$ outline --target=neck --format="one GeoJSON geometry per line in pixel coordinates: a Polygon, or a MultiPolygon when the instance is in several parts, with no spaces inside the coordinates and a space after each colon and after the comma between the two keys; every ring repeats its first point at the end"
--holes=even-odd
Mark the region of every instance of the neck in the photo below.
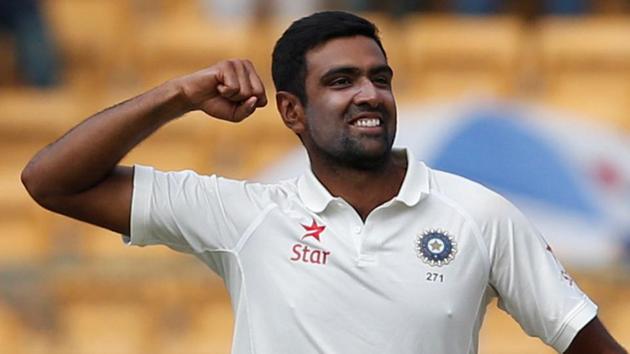
{"type": "Polygon", "coordinates": [[[349,166],[344,166],[326,161],[311,159],[311,167],[314,174],[333,196],[342,198],[352,206],[364,221],[372,210],[395,197],[398,193],[402,185],[408,164],[406,156],[403,152],[392,152],[387,160],[380,166],[370,169],[360,169],[349,166]]]}

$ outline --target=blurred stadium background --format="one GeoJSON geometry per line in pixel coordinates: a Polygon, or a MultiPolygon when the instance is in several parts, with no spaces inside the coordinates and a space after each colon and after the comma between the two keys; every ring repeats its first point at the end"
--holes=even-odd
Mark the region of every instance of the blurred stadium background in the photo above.
{"type": "MultiPolygon", "coordinates": [[[[161,248],[125,248],[117,235],[45,212],[31,201],[19,182],[20,171],[31,156],[88,115],[169,79],[231,57],[250,58],[259,70],[273,98],[269,57],[274,42],[292,18],[319,8],[360,9],[379,26],[395,73],[395,88],[401,114],[400,143],[411,147],[434,166],[459,172],[508,194],[548,235],[550,242],[581,287],[600,305],[600,315],[614,335],[630,348],[630,45],[630,3],[624,0],[559,1],[565,7],[551,8],[534,1],[447,1],[333,2],[169,0],[47,0],[39,2],[42,22],[32,19],[23,26],[0,26],[0,186],[0,352],[18,354],[149,353],[166,354],[229,353],[232,321],[229,301],[219,279],[192,258],[161,248]],[[36,76],[29,75],[23,52],[35,48],[36,76]],[[20,29],[32,29],[30,36],[18,33],[20,29]],[[496,12],[482,4],[494,4],[496,12]]],[[[297,140],[284,128],[272,104],[239,126],[214,121],[194,113],[167,126],[129,155],[125,162],[150,164],[163,169],[190,169],[237,178],[266,178],[295,173],[301,165],[297,140]]],[[[480,354],[552,353],[538,340],[527,337],[514,321],[491,304],[481,338],[480,354]]],[[[25,1],[0,0],[3,11],[25,1]]]]}

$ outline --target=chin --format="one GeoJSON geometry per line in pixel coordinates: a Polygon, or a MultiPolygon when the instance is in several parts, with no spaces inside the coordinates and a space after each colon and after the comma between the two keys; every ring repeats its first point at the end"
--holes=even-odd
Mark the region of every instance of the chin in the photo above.
{"type": "Polygon", "coordinates": [[[347,152],[342,158],[346,165],[355,169],[370,170],[378,169],[385,165],[389,158],[391,153],[391,148],[382,148],[377,150],[367,150],[347,152]]]}

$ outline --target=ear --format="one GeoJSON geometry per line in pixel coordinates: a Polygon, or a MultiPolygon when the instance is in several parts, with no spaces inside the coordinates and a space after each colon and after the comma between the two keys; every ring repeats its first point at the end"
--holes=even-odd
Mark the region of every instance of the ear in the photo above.
{"type": "Polygon", "coordinates": [[[276,105],[285,125],[295,133],[299,135],[305,130],[305,119],[304,108],[299,98],[294,94],[284,91],[280,91],[276,93],[276,105]]]}

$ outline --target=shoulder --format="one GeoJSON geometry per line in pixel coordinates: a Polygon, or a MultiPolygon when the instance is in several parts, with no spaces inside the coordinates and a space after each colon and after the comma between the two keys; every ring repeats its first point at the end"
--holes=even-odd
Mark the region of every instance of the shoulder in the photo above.
{"type": "Polygon", "coordinates": [[[171,171],[161,171],[148,166],[135,165],[134,188],[143,188],[150,187],[156,192],[167,192],[179,194],[191,193],[209,196],[215,195],[221,198],[235,199],[244,198],[263,203],[278,200],[287,199],[297,193],[297,178],[284,180],[274,183],[263,183],[242,179],[238,179],[212,174],[201,174],[193,170],[171,171]]]}
{"type": "Polygon", "coordinates": [[[495,221],[503,219],[518,219],[522,218],[520,211],[509,201],[498,193],[479,183],[458,175],[434,169],[428,168],[429,188],[431,196],[435,197],[457,209],[461,212],[469,216],[479,225],[485,224],[490,221],[495,221]]]}
{"type": "Polygon", "coordinates": [[[226,178],[227,177],[214,176],[217,182],[217,186],[220,191],[231,189],[236,189],[240,190],[252,199],[256,199],[262,202],[272,202],[277,203],[291,199],[297,195],[297,178],[288,179],[272,183],[265,183],[249,180],[242,180],[226,178]]]}
{"type": "Polygon", "coordinates": [[[545,250],[547,245],[542,236],[536,228],[519,209],[501,195],[478,183],[457,175],[440,171],[431,170],[429,174],[430,178],[430,197],[433,197],[455,209],[470,222],[474,230],[480,237],[487,250],[492,262],[497,259],[512,259],[508,257],[501,257],[497,254],[512,254],[515,249],[525,252],[532,249],[545,250]]]}

